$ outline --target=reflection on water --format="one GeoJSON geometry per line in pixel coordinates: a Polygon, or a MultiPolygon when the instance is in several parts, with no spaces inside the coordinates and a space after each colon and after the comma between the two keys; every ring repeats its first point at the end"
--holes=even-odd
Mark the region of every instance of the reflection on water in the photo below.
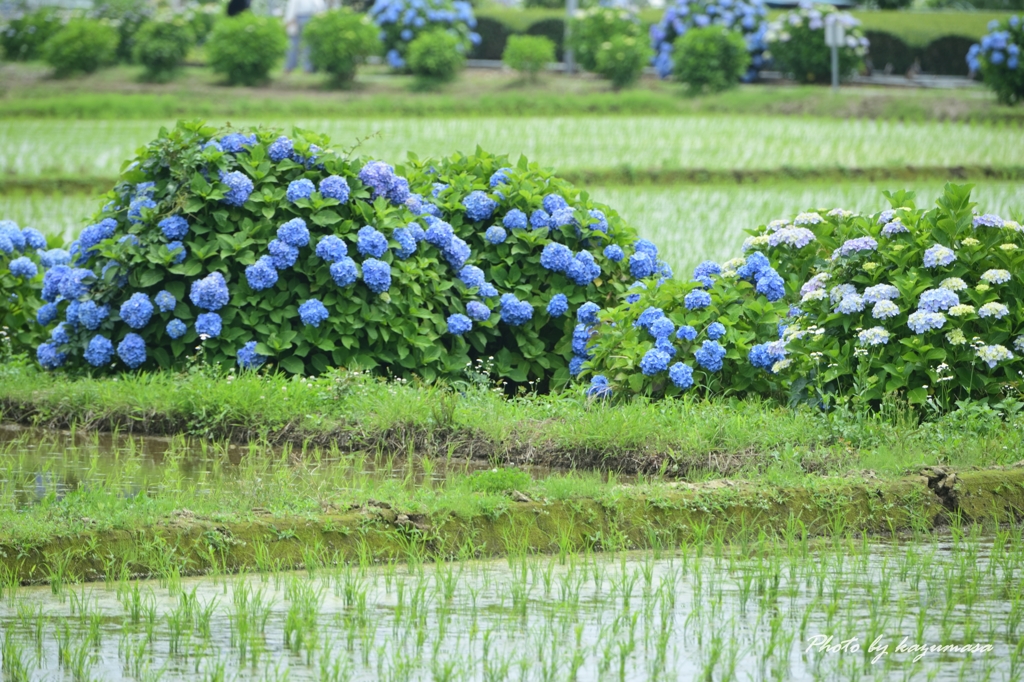
{"type": "Polygon", "coordinates": [[[1020,577],[1024,561],[1019,533],[991,537],[883,546],[849,538],[816,548],[804,542],[732,552],[725,549],[684,547],[670,552],[505,559],[501,561],[373,566],[326,566],[307,572],[71,586],[56,596],[48,586],[13,589],[0,604],[6,671],[21,671],[22,679],[259,680],[933,680],[1013,680],[1021,675],[1022,593],[1020,577]],[[911,654],[896,649],[901,645],[978,645],[978,653],[911,654]]]}

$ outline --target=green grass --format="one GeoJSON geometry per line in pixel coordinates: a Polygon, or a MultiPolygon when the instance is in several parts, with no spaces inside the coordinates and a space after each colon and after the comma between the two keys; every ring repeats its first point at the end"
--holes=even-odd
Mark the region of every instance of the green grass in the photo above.
{"type": "MultiPolygon", "coordinates": [[[[658,244],[664,258],[681,276],[702,260],[710,258],[720,262],[738,255],[746,231],[780,217],[789,217],[808,209],[841,207],[871,214],[889,206],[881,192],[886,189],[912,189],[917,192],[919,205],[931,205],[941,192],[942,182],[927,181],[832,184],[782,184],[726,186],[636,187],[595,186],[588,189],[594,198],[613,207],[646,238],[658,244]]],[[[0,219],[10,219],[23,226],[33,226],[59,242],[67,243],[74,239],[101,204],[93,195],[24,193],[3,195],[0,219]]],[[[1021,184],[979,181],[973,195],[982,210],[1010,217],[1024,213],[1024,189],[1021,184]]]]}
{"type": "MultiPolygon", "coordinates": [[[[344,148],[362,139],[357,155],[399,162],[411,151],[421,156],[442,156],[483,146],[492,152],[510,154],[513,160],[523,153],[531,160],[558,170],[634,169],[639,170],[706,169],[716,171],[822,170],[906,167],[967,166],[1018,167],[1022,161],[1019,149],[1024,148],[1024,128],[999,128],[947,123],[907,123],[857,120],[844,122],[806,118],[709,117],[702,116],[674,118],[633,116],[610,119],[566,117],[548,118],[343,119],[296,118],[290,121],[267,121],[267,125],[298,126],[329,134],[336,147],[344,148]]],[[[172,121],[101,121],[1,120],[0,148],[4,149],[0,174],[13,178],[116,177],[122,163],[172,121]]]]}
{"type": "Polygon", "coordinates": [[[679,84],[645,77],[634,89],[612,92],[606,82],[592,77],[545,74],[536,85],[524,83],[515,73],[483,69],[465,70],[456,81],[438,91],[416,92],[412,77],[391,74],[379,66],[360,69],[353,89],[342,91],[325,90],[322,76],[273,72],[270,84],[256,88],[224,87],[208,68],[186,67],[174,81],[164,84],[139,83],[141,67],[119,66],[74,79],[53,80],[44,64],[0,64],[0,118],[155,119],[185,117],[238,118],[344,117],[533,116],[686,115],[715,113],[909,120],[968,120],[978,122],[1011,121],[1019,125],[1024,116],[1020,108],[998,106],[992,93],[980,86],[954,90],[898,89],[845,85],[838,95],[823,87],[787,85],[743,85],[725,93],[685,98],[679,84]]]}

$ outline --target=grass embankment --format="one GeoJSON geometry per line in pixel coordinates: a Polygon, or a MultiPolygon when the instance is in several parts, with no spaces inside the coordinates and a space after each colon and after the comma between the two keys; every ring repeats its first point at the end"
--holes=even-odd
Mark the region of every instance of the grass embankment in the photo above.
{"type": "Polygon", "coordinates": [[[192,117],[216,118],[371,117],[640,115],[741,114],[887,119],[914,121],[945,120],[1019,124],[1024,118],[1020,108],[998,106],[993,95],[982,87],[949,91],[859,87],[844,87],[838,95],[823,87],[786,85],[744,85],[727,93],[685,98],[679,84],[645,77],[635,89],[612,92],[606,82],[587,75],[570,77],[556,74],[544,75],[538,84],[526,84],[513,72],[471,69],[440,91],[416,92],[413,77],[390,74],[381,67],[362,67],[351,90],[329,91],[319,75],[273,73],[269,85],[254,88],[224,87],[216,74],[204,67],[186,67],[174,81],[164,84],[139,83],[140,67],[120,66],[71,80],[53,80],[45,64],[0,64],[0,118],[141,119],[192,117]]]}
{"type": "Polygon", "coordinates": [[[374,380],[364,375],[338,374],[309,381],[247,374],[229,379],[203,373],[69,380],[15,367],[4,372],[0,397],[4,421],[91,431],[194,435],[200,440],[173,439],[154,469],[146,469],[134,440],[114,453],[47,445],[34,432],[6,443],[0,477],[0,569],[9,581],[292,567],[338,559],[475,556],[519,550],[544,551],[670,546],[682,541],[737,541],[762,534],[831,534],[929,529],[953,521],[1010,522],[1024,509],[1024,469],[1010,467],[1024,449],[1024,419],[976,409],[918,425],[917,415],[888,405],[885,418],[789,409],[761,401],[698,400],[610,405],[589,403],[574,393],[505,399],[486,389],[453,390],[374,380]],[[77,457],[86,463],[72,492],[24,502],[39,469],[51,477],[77,457]],[[577,468],[535,479],[511,469],[470,473],[465,459],[500,465],[537,464],[577,468]],[[59,466],[23,459],[48,448],[60,451],[59,466]],[[619,475],[583,470],[602,469],[642,475],[623,484],[619,475]],[[429,474],[443,463],[449,475],[438,481],[429,474]],[[246,443],[241,453],[226,440],[246,443]]]}

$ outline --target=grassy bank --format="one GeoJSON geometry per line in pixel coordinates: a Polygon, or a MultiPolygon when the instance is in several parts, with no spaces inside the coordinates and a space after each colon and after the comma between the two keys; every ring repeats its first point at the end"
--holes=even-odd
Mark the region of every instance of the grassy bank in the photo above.
{"type": "Polygon", "coordinates": [[[1019,108],[997,106],[994,96],[981,87],[958,90],[938,90],[845,86],[837,95],[822,87],[787,85],[743,85],[729,92],[698,97],[684,97],[681,85],[646,77],[634,89],[612,92],[605,81],[588,76],[543,75],[538,84],[525,84],[514,72],[477,69],[466,70],[457,81],[437,91],[418,92],[411,77],[393,75],[375,66],[361,69],[351,90],[328,91],[318,75],[275,73],[266,87],[224,87],[216,74],[204,67],[186,67],[174,81],[164,84],[140,83],[140,67],[120,66],[71,80],[53,81],[45,64],[0,64],[0,118],[123,119],[152,119],[190,117],[220,118],[371,117],[376,118],[458,116],[674,115],[735,114],[881,119],[914,121],[945,120],[1019,124],[1024,117],[1019,108]]]}

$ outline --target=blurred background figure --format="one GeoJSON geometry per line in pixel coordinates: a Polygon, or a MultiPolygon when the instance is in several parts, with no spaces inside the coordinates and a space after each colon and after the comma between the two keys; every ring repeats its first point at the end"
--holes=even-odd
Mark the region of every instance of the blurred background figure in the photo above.
{"type": "Polygon", "coordinates": [[[251,0],[230,0],[227,9],[227,16],[235,16],[249,9],[251,0]]]}
{"type": "Polygon", "coordinates": [[[313,16],[325,12],[326,8],[324,0],[288,0],[284,16],[285,25],[290,41],[290,45],[286,62],[285,73],[291,73],[298,64],[300,50],[301,48],[302,67],[307,72],[311,72],[312,68],[309,61],[309,50],[308,46],[301,45],[302,34],[306,25],[313,16]]]}

